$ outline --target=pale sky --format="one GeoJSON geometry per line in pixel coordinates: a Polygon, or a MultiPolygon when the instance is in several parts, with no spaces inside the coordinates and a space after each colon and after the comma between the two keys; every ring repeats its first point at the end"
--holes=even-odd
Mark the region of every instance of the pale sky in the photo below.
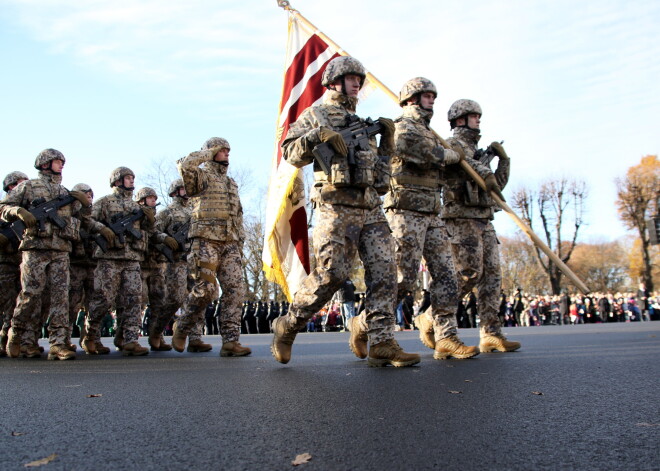
{"type": "MultiPolygon", "coordinates": [[[[92,185],[98,197],[108,192],[108,173],[118,165],[130,166],[137,174],[136,187],[152,161],[164,158],[173,161],[199,148],[208,137],[221,136],[231,141],[231,166],[250,172],[254,183],[242,196],[245,207],[256,208],[268,182],[285,58],[287,15],[273,0],[164,2],[151,0],[0,0],[0,90],[0,174],[19,169],[34,177],[33,160],[43,148],[55,147],[67,157],[63,183],[70,188],[81,181],[92,185]]],[[[534,186],[548,178],[566,176],[585,180],[590,188],[585,226],[579,241],[608,241],[626,234],[616,214],[614,180],[647,154],[658,154],[660,146],[657,118],[660,114],[660,1],[474,1],[468,3],[441,1],[336,0],[327,2],[292,0],[292,5],[395,92],[411,77],[424,76],[434,81],[439,91],[432,125],[444,138],[450,134],[446,113],[453,100],[470,97],[482,104],[482,144],[501,139],[511,158],[512,172],[505,196],[522,185],[534,186]]],[[[401,109],[378,90],[357,107],[362,117],[397,117],[401,109]]],[[[515,228],[506,214],[498,213],[495,224],[498,232],[510,236],[515,228]]]]}

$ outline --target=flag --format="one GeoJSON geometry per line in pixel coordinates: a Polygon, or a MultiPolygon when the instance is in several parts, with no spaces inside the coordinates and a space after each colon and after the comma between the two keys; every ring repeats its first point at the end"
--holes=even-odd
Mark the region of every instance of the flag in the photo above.
{"type": "MultiPolygon", "coordinates": [[[[321,102],[325,89],[321,84],[321,78],[326,66],[333,58],[347,54],[334,44],[330,44],[299,18],[295,10],[291,10],[289,16],[287,48],[283,86],[277,123],[275,146],[267,199],[264,247],[262,257],[264,271],[268,279],[279,284],[290,301],[310,271],[308,231],[308,216],[305,208],[306,200],[302,169],[295,168],[282,158],[281,144],[286,137],[289,127],[306,108],[321,102]]],[[[364,97],[374,87],[365,83],[359,97],[364,97]]]]}

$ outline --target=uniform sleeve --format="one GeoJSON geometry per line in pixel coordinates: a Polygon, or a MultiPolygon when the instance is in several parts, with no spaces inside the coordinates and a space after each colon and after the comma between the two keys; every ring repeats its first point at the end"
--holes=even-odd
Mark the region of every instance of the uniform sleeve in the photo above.
{"type": "Polygon", "coordinates": [[[286,139],[282,142],[282,154],[285,160],[295,167],[299,168],[314,162],[314,157],[313,152],[314,147],[321,143],[319,132],[320,126],[308,108],[301,115],[297,121],[290,126],[286,139]]]}
{"type": "Polygon", "coordinates": [[[29,193],[31,193],[31,186],[29,181],[24,181],[14,188],[0,203],[0,219],[11,222],[18,219],[17,209],[20,207],[28,208],[29,204],[29,193]]]}
{"type": "Polygon", "coordinates": [[[433,154],[433,150],[436,146],[435,143],[422,134],[415,124],[408,120],[403,119],[396,122],[395,135],[395,155],[406,163],[411,164],[423,170],[436,169],[441,168],[443,160],[442,158],[433,154]]]}
{"type": "Polygon", "coordinates": [[[198,168],[201,164],[212,159],[211,151],[209,150],[193,152],[177,162],[177,168],[183,180],[186,193],[190,196],[194,196],[202,192],[206,187],[206,178],[202,169],[198,168]]]}

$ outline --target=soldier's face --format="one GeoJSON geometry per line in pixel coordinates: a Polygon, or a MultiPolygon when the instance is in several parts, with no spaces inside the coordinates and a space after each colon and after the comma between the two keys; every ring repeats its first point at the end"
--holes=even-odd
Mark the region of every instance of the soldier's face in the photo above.
{"type": "Polygon", "coordinates": [[[10,191],[12,190],[22,182],[27,180],[23,179],[20,179],[14,184],[12,184],[8,185],[8,190],[10,191]]]}
{"type": "Polygon", "coordinates": [[[187,195],[186,191],[184,187],[180,187],[178,190],[178,195],[181,197],[186,197],[187,195]]]}
{"type": "Polygon", "coordinates": [[[154,207],[156,206],[157,198],[156,196],[147,196],[145,199],[145,201],[146,205],[150,207],[154,207]]]}
{"type": "Polygon", "coordinates": [[[215,154],[214,159],[214,161],[219,162],[229,162],[229,156],[230,150],[225,148],[223,148],[215,154]]]}
{"type": "Polygon", "coordinates": [[[85,192],[85,196],[87,197],[88,202],[90,206],[93,204],[93,200],[94,196],[92,191],[87,191],[89,192],[85,192]]]}
{"type": "Polygon", "coordinates": [[[55,159],[51,161],[50,166],[51,171],[55,173],[61,173],[64,166],[64,162],[59,159],[55,159]]]}
{"type": "Polygon", "coordinates": [[[135,177],[131,175],[125,175],[123,178],[123,186],[128,189],[133,189],[134,187],[134,183],[135,177]]]}
{"type": "Polygon", "coordinates": [[[467,115],[467,124],[469,128],[474,129],[480,129],[480,117],[481,115],[474,113],[467,115]]]}
{"type": "Polygon", "coordinates": [[[342,90],[342,86],[341,82],[339,82],[336,90],[342,92],[346,95],[352,97],[357,97],[360,89],[361,83],[361,77],[357,75],[344,75],[344,85],[347,90],[342,90]]]}
{"type": "Polygon", "coordinates": [[[426,110],[432,110],[434,105],[435,100],[435,96],[433,93],[429,92],[425,92],[420,95],[420,103],[422,108],[426,110]]]}

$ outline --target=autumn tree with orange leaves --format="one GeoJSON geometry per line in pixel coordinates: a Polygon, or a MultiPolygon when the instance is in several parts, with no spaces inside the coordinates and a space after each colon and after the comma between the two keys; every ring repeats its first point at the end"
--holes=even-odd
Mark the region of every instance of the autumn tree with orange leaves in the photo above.
{"type": "Polygon", "coordinates": [[[660,216],[660,162],[657,155],[647,155],[641,159],[640,164],[630,167],[625,178],[616,179],[617,193],[617,207],[620,219],[629,230],[636,230],[639,236],[643,264],[640,271],[637,275],[650,292],[654,290],[652,273],[653,267],[650,249],[649,235],[646,229],[646,219],[660,216]]]}

